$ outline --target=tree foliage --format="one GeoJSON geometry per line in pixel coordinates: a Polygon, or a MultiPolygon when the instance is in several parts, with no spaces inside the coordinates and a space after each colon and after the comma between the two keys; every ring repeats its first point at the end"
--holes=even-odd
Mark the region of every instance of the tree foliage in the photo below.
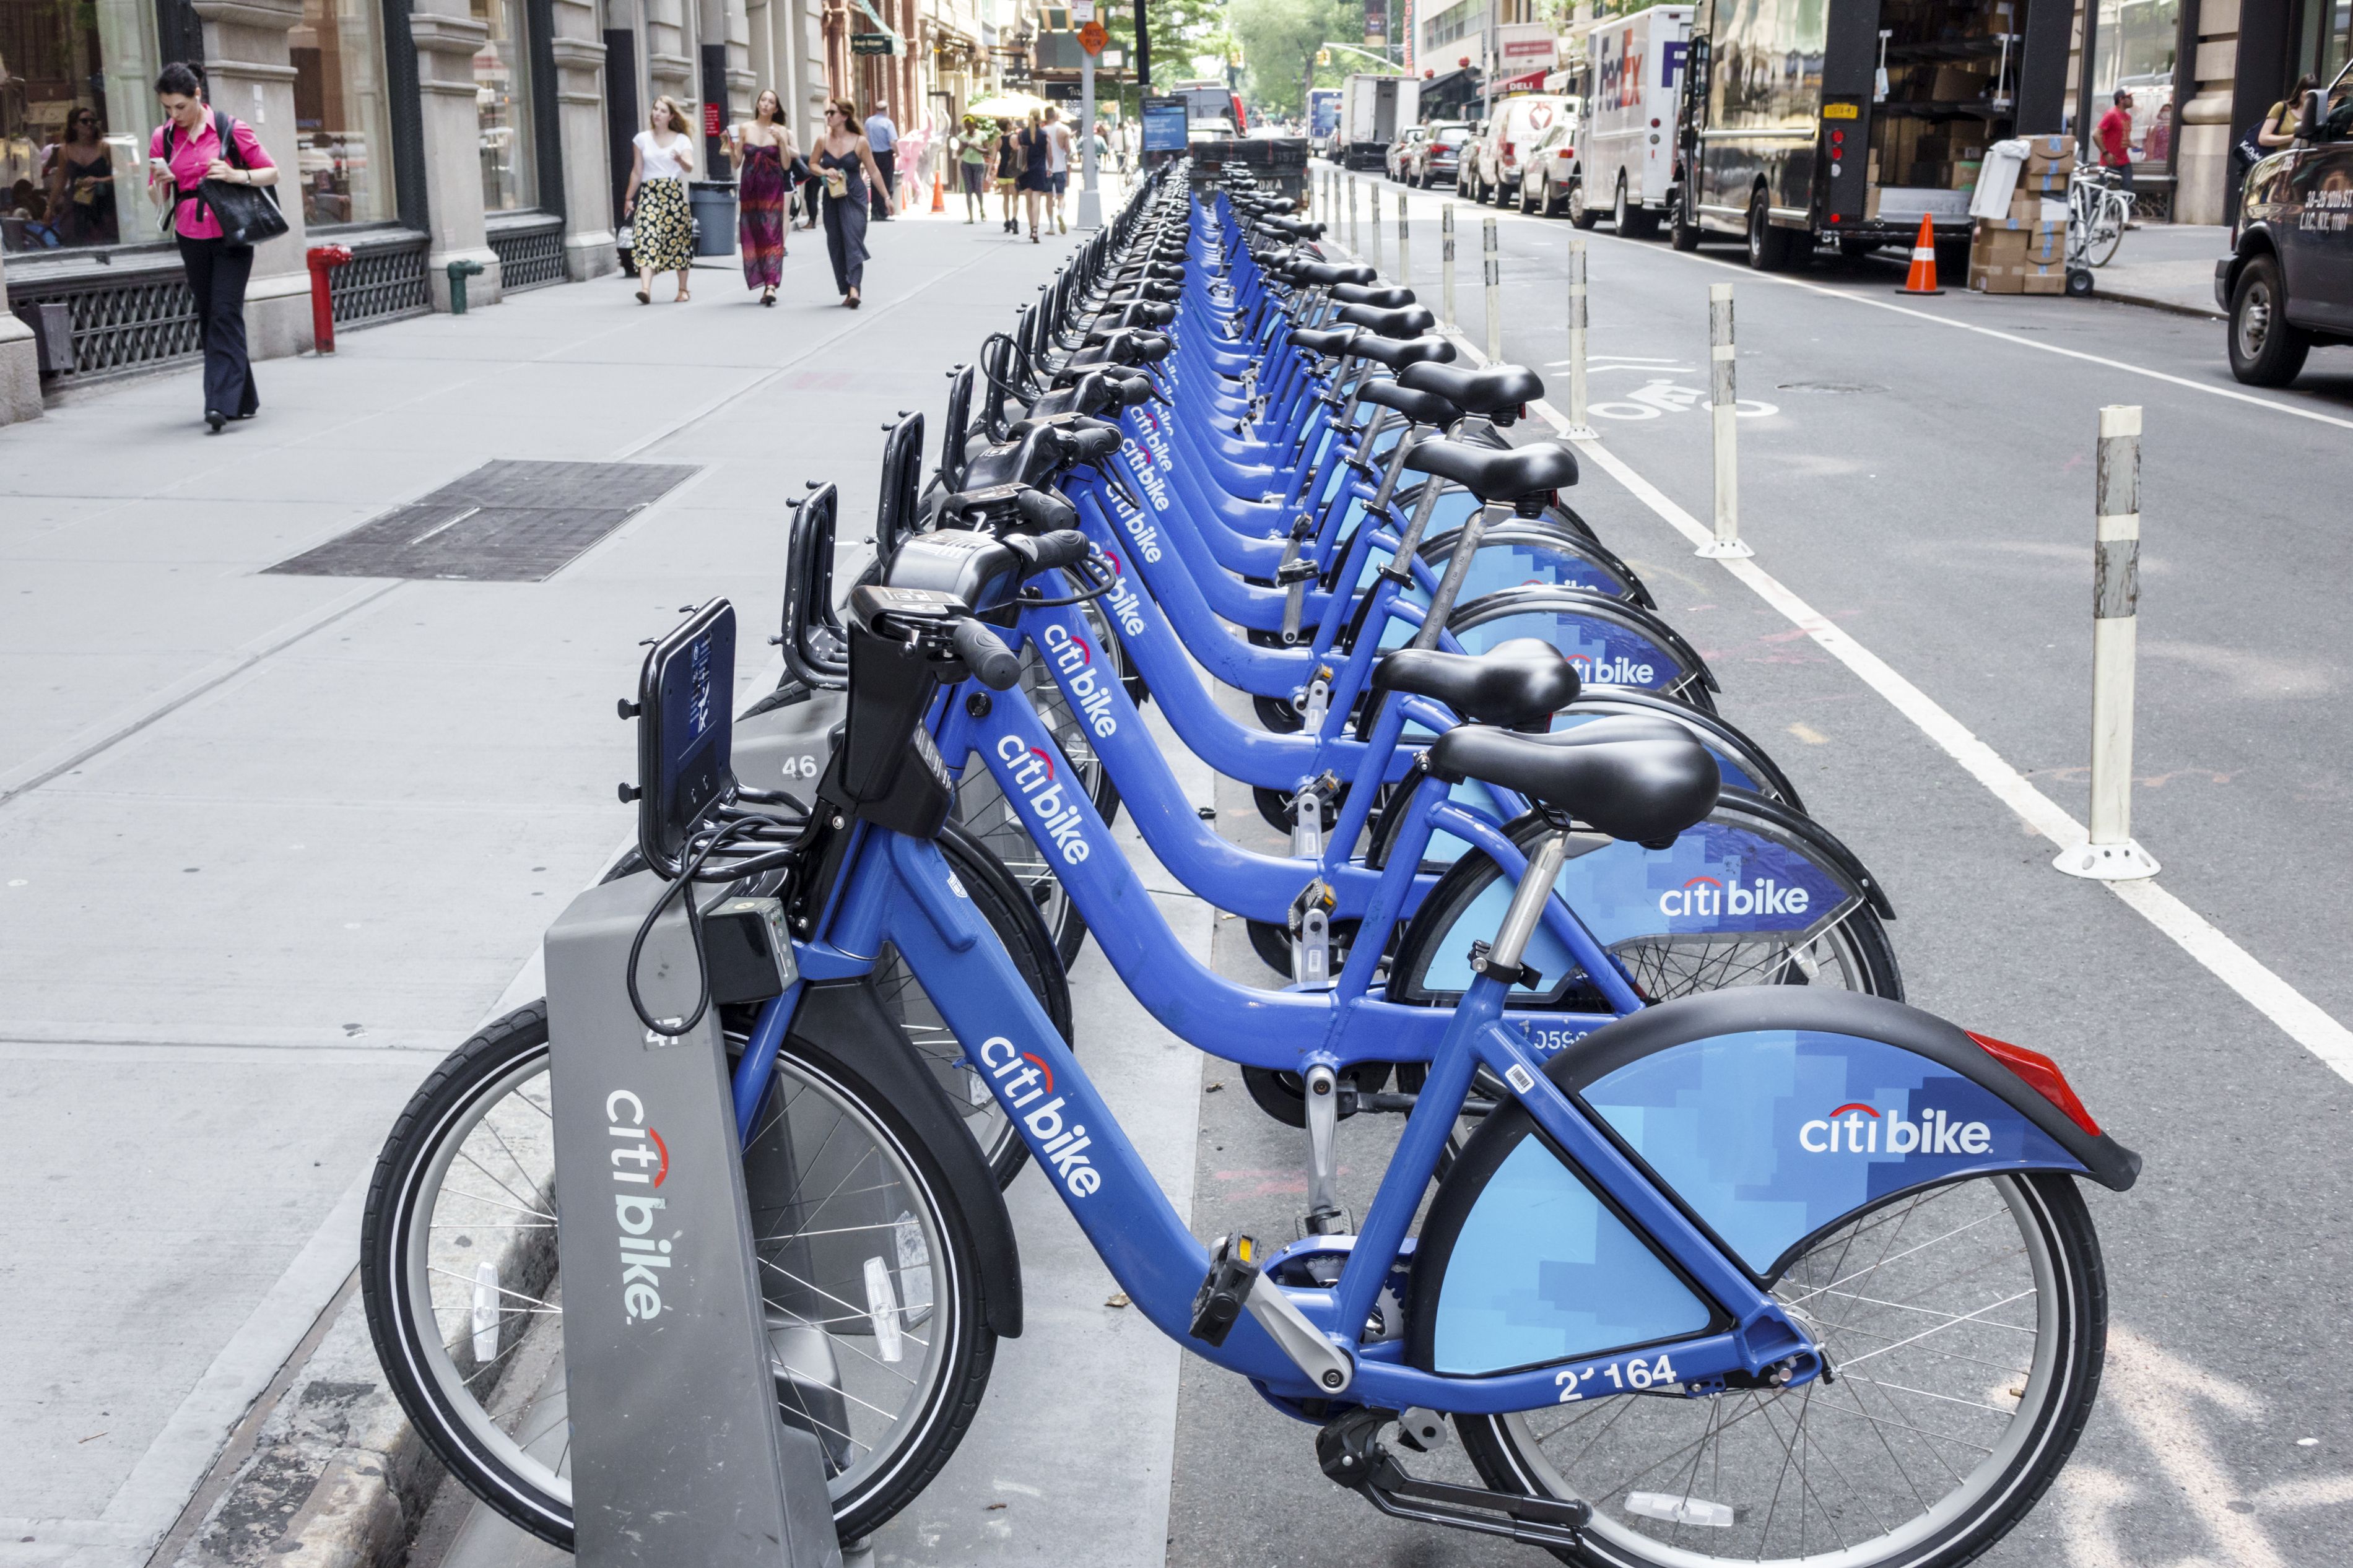
{"type": "MultiPolygon", "coordinates": [[[[1327,42],[1363,46],[1364,0],[1234,0],[1227,12],[1228,25],[1246,58],[1246,96],[1256,107],[1277,116],[1303,114],[1306,88],[1337,86],[1348,74],[1378,68],[1364,55],[1332,49],[1329,65],[1316,66],[1314,58],[1327,42]]],[[[1390,0],[1391,26],[1402,26],[1403,0],[1390,0]]]]}

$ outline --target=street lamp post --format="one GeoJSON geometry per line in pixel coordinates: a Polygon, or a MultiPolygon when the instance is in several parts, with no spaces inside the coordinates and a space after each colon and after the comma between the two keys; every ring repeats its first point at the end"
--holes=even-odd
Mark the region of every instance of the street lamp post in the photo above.
{"type": "MultiPolygon", "coordinates": [[[[1081,55],[1082,102],[1078,130],[1082,156],[1082,186],[1077,215],[1081,229],[1099,229],[1103,223],[1101,197],[1098,188],[1098,166],[1093,129],[1096,115],[1094,77],[1096,54],[1082,45],[1081,55]]],[[[1071,7],[1072,19],[1083,25],[1094,24],[1094,0],[1075,0],[1071,7]]]]}

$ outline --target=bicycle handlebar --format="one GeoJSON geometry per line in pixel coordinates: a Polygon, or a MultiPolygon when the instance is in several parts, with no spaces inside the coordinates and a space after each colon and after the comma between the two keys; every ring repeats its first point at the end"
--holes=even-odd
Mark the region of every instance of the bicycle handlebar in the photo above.
{"type": "Polygon", "coordinates": [[[1019,679],[1021,662],[985,624],[967,617],[956,620],[949,638],[950,647],[981,684],[994,690],[1009,689],[1019,679]]]}

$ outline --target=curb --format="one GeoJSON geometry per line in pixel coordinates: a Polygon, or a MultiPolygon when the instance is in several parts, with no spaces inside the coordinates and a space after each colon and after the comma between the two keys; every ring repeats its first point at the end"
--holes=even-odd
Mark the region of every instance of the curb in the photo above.
{"type": "Polygon", "coordinates": [[[2191,318],[2217,321],[2227,321],[2229,318],[2216,308],[2210,306],[2195,306],[2151,295],[2100,288],[2095,271],[2094,290],[2090,298],[2133,305],[2191,318]]]}
{"type": "Polygon", "coordinates": [[[376,1568],[399,1562],[443,1475],[385,1382],[367,1327],[363,1301],[353,1292],[310,1357],[293,1374],[256,1435],[254,1447],[176,1555],[155,1562],[154,1568],[376,1568]]]}

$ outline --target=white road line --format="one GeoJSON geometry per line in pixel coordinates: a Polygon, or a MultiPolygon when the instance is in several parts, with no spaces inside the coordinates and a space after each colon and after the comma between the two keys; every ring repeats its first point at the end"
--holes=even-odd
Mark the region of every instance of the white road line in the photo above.
{"type": "MultiPolygon", "coordinates": [[[[1829,621],[1751,559],[1716,562],[1871,687],[2037,832],[2063,849],[2087,843],[2089,832],[1934,700],[1829,621]]],[[[2102,884],[2338,1076],[2353,1083],[2353,1033],[2154,880],[2102,884]]],[[[1714,533],[1595,438],[1584,437],[1571,443],[1695,546],[1707,543],[1714,533]]],[[[1538,401],[1530,408],[1567,439],[1567,419],[1548,403],[1538,401]]],[[[1455,331],[1459,355],[1474,365],[1486,363],[1483,353],[1455,331]]]]}

